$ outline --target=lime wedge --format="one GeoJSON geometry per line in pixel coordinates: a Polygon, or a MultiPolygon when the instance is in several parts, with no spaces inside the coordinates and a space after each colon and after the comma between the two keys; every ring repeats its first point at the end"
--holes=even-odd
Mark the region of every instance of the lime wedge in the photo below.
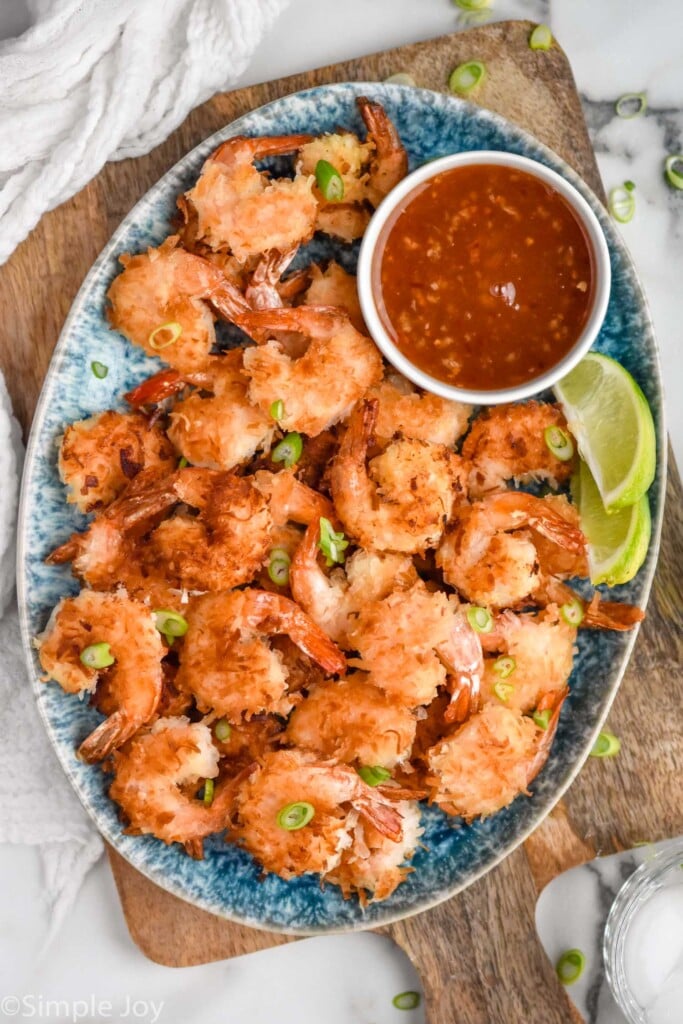
{"type": "Polygon", "coordinates": [[[654,479],[656,466],[656,440],[653,419],[646,399],[633,377],[615,360],[597,353],[589,353],[571,372],[554,386],[555,393],[563,408],[570,430],[577,441],[580,454],[588,464],[608,512],[635,504],[645,493],[654,479]]]}
{"type": "Polygon", "coordinates": [[[651,531],[651,520],[648,500],[645,494],[632,506],[607,513],[595,482],[586,463],[581,460],[579,468],[572,481],[572,493],[579,510],[581,527],[587,539],[590,580],[594,585],[605,583],[611,586],[626,583],[634,577],[643,563],[647,553],[651,531]]]}

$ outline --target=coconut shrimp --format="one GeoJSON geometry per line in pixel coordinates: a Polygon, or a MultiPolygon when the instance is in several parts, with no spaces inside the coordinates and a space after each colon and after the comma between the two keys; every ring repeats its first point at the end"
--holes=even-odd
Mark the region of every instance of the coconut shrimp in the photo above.
{"type": "Polygon", "coordinates": [[[176,403],[170,413],[170,424],[167,433],[175,448],[194,466],[217,470],[229,470],[246,462],[258,452],[270,449],[276,428],[273,418],[250,402],[248,396],[248,379],[242,370],[243,349],[236,349],[222,355],[209,357],[202,369],[180,375],[176,370],[164,371],[140,385],[126,396],[133,406],[161,401],[170,396],[174,389],[182,390],[187,384],[199,389],[176,403]]]}
{"type": "Polygon", "coordinates": [[[340,308],[347,313],[355,329],[366,336],[367,330],[363,318],[358,295],[356,277],[346,272],[335,260],[329,262],[325,270],[315,264],[308,268],[310,283],[303,297],[303,304],[317,306],[328,306],[340,308]]]}
{"type": "Polygon", "coordinates": [[[454,522],[436,552],[436,563],[443,570],[445,581],[457,588],[464,597],[477,604],[497,608],[513,606],[531,597],[539,588],[541,581],[538,558],[533,540],[524,527],[533,529],[554,543],[580,555],[584,551],[585,541],[582,532],[571,524],[543,499],[536,498],[524,492],[508,491],[492,495],[472,505],[459,506],[454,513],[454,522]]]}
{"type": "Polygon", "coordinates": [[[346,663],[343,655],[336,646],[295,603],[280,595],[264,591],[246,590],[204,595],[193,602],[188,613],[188,627],[180,657],[177,687],[193,694],[200,710],[213,711],[234,723],[261,713],[287,714],[294,704],[288,689],[288,678],[282,656],[268,644],[268,636],[284,633],[310,657],[332,675],[342,673],[346,663]]]}
{"type": "Polygon", "coordinates": [[[527,788],[544,765],[555,735],[565,691],[556,698],[553,713],[546,729],[542,729],[516,708],[487,704],[452,734],[436,743],[427,754],[433,800],[448,814],[462,817],[468,821],[480,816],[488,816],[508,805],[518,794],[527,792],[527,788]]]}
{"type": "Polygon", "coordinates": [[[379,402],[375,399],[361,402],[353,412],[330,473],[331,490],[338,515],[348,532],[366,549],[385,550],[416,554],[438,544],[455,505],[456,495],[463,495],[464,475],[460,458],[444,446],[400,437],[366,464],[370,441],[377,419],[379,402]]]}
{"type": "Polygon", "coordinates": [[[484,664],[482,691],[485,700],[528,712],[536,708],[544,694],[555,694],[564,690],[572,668],[576,629],[564,620],[556,604],[551,604],[537,613],[516,614],[507,610],[496,616],[493,631],[481,635],[481,642],[487,653],[494,653],[501,657],[486,657],[484,664]]]}
{"type": "Polygon", "coordinates": [[[176,842],[184,844],[188,853],[201,860],[203,839],[226,828],[234,797],[234,790],[230,781],[218,782],[210,805],[195,796],[200,782],[215,779],[219,773],[219,754],[207,725],[200,722],[191,723],[187,717],[161,718],[150,728],[138,733],[125,748],[114,755],[113,764],[114,778],[108,794],[118,803],[129,822],[126,831],[130,834],[150,834],[168,844],[176,842]]]}
{"type": "Polygon", "coordinates": [[[178,236],[171,236],[157,249],[150,248],[145,254],[120,256],[124,269],[113,281],[107,294],[110,304],[108,315],[112,327],[153,356],[181,371],[190,371],[202,366],[215,343],[215,311],[228,320],[250,309],[244,296],[225,276],[220,269],[201,257],[177,248],[178,236]]]}
{"type": "Polygon", "coordinates": [[[475,420],[462,448],[463,458],[471,464],[469,479],[470,495],[480,497],[493,490],[500,489],[509,479],[521,484],[536,481],[545,481],[555,488],[570,478],[575,460],[562,461],[549,449],[544,432],[550,428],[558,428],[568,434],[567,423],[558,405],[530,401],[524,404],[495,406],[479,415],[475,420]]]}
{"type": "Polygon", "coordinates": [[[58,464],[61,479],[68,489],[67,500],[84,513],[109,505],[142,469],[157,469],[161,474],[175,469],[176,457],[173,447],[159,425],[151,423],[140,413],[125,413],[109,410],[84,420],[73,423],[67,427],[61,440],[58,464]]]}
{"type": "Polygon", "coordinates": [[[308,695],[292,712],[284,738],[287,742],[299,748],[311,750],[346,763],[358,762],[362,765],[377,766],[392,769],[409,760],[417,723],[414,714],[400,701],[384,692],[372,683],[364,673],[356,672],[339,681],[327,680],[310,688],[308,695]]]}
{"type": "Polygon", "coordinates": [[[314,753],[292,750],[283,750],[266,754],[251,775],[238,789],[230,836],[257,858],[264,869],[287,879],[310,872],[317,872],[324,876],[340,863],[342,851],[353,842],[352,830],[359,816],[368,821],[384,836],[399,844],[402,839],[402,816],[395,803],[407,795],[405,790],[368,786],[352,767],[322,760],[314,753]],[[291,828],[290,817],[297,827],[291,828]]]}
{"type": "Polygon", "coordinates": [[[319,563],[320,520],[309,526],[294,555],[290,569],[290,585],[294,599],[333,640],[345,646],[349,646],[349,626],[367,602],[382,599],[395,590],[407,588],[417,581],[417,573],[409,557],[391,553],[366,552],[359,547],[346,561],[343,569],[337,566],[328,576],[319,563]]]}
{"type": "Polygon", "coordinates": [[[397,373],[390,372],[384,381],[370,391],[368,397],[377,399],[379,405],[374,433],[379,443],[385,446],[396,435],[452,448],[466,430],[472,406],[447,400],[427,392],[420,392],[408,381],[397,373]]]}
{"type": "Polygon", "coordinates": [[[244,368],[250,379],[249,394],[250,400],[267,413],[274,401],[282,401],[284,410],[278,421],[283,430],[296,431],[315,436],[347,416],[353,405],[365,391],[380,379],[382,374],[381,358],[371,339],[359,333],[342,310],[332,308],[300,306],[296,308],[283,308],[240,316],[237,323],[246,330],[295,331],[304,334],[309,341],[305,354],[293,359],[281,343],[275,340],[244,350],[244,368]]]}
{"type": "Polygon", "coordinates": [[[78,596],[63,599],[54,610],[45,631],[37,640],[40,661],[47,679],[54,679],[68,694],[93,694],[100,679],[106,679],[110,701],[116,708],[81,744],[78,755],[87,761],[100,761],[128,739],[155,714],[161,697],[163,676],[161,663],[165,649],[149,608],[124,596],[83,590],[78,596]],[[98,668],[98,659],[108,664],[98,668]]]}
{"type": "Polygon", "coordinates": [[[318,204],[313,191],[314,178],[309,175],[298,175],[294,180],[274,179],[254,166],[254,161],[270,156],[293,152],[309,141],[308,134],[276,137],[248,138],[240,136],[226,140],[206,161],[196,184],[185,196],[190,209],[197,219],[197,237],[213,250],[228,250],[241,262],[270,250],[286,252],[310,239],[314,232],[318,204]]]}

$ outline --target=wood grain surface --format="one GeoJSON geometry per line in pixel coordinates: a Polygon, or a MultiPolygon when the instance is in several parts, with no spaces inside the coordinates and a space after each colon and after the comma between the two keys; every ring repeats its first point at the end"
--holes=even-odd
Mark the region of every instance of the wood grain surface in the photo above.
{"type": "MultiPolygon", "coordinates": [[[[661,557],[646,620],[610,718],[610,726],[622,739],[622,753],[613,761],[590,760],[564,800],[527,841],[499,867],[458,896],[428,912],[384,929],[413,959],[423,980],[429,1024],[560,1024],[577,1018],[537,940],[533,918],[537,893],[558,873],[599,853],[608,853],[645,839],[654,841],[683,832],[683,746],[677,685],[681,662],[680,580],[683,572],[680,481],[671,461],[661,557]]],[[[544,54],[528,49],[529,22],[506,22],[404,47],[219,96],[196,109],[166,142],[144,158],[107,164],[96,178],[74,198],[48,214],[0,271],[0,300],[4,314],[0,346],[0,362],[24,430],[28,428],[55,342],[73,299],[92,262],[128,210],[166,170],[199,141],[248,110],[287,93],[331,81],[378,81],[397,71],[410,71],[419,85],[443,91],[450,69],[467,58],[486,61],[490,75],[475,100],[526,128],[561,155],[605,198],[568,62],[559,46],[544,54]]],[[[160,963],[181,966],[226,958],[290,941],[287,937],[240,927],[207,914],[155,887],[110,849],[110,861],[132,937],[147,956],[160,963]]]]}

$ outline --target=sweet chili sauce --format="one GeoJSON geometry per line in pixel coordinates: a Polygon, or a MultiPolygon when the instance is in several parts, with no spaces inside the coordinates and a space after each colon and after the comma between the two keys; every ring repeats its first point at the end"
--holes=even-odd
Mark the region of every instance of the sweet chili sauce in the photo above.
{"type": "Polygon", "coordinates": [[[373,282],[380,317],[390,337],[407,358],[425,372],[445,382],[472,389],[491,390],[526,383],[552,367],[573,347],[587,320],[592,302],[594,281],[592,250],[583,228],[569,204],[557,191],[528,173],[512,168],[487,164],[465,166],[440,173],[414,191],[386,224],[377,249],[373,282]]]}

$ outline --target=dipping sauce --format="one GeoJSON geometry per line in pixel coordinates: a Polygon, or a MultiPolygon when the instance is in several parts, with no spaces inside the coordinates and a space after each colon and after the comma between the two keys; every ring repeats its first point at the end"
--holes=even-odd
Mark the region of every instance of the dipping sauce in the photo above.
{"type": "Polygon", "coordinates": [[[440,173],[416,189],[388,221],[379,240],[373,271],[373,287],[381,320],[392,341],[411,362],[430,375],[452,385],[480,390],[492,390],[526,383],[550,369],[574,346],[586,322],[592,305],[594,280],[591,248],[583,228],[569,204],[556,190],[524,171],[497,165],[468,165],[440,173]]]}

